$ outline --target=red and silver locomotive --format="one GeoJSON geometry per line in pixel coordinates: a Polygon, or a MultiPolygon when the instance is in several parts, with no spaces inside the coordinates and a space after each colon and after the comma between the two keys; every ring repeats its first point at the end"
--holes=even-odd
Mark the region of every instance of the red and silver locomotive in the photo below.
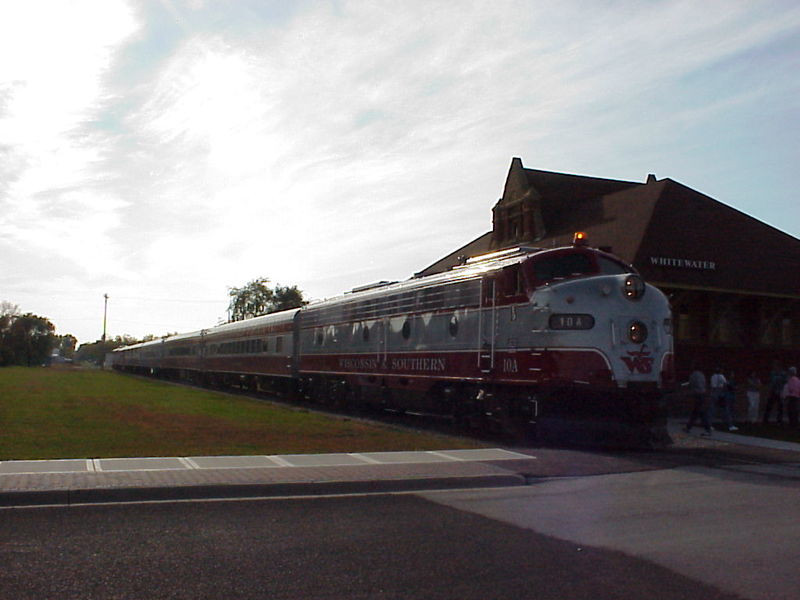
{"type": "Polygon", "coordinates": [[[475,423],[488,423],[510,429],[534,427],[540,436],[579,441],[606,441],[617,436],[647,442],[663,434],[662,390],[673,381],[671,317],[668,299],[617,257],[586,245],[579,233],[573,246],[550,249],[514,248],[474,258],[444,273],[366,287],[298,309],[115,350],[113,364],[119,369],[213,383],[244,383],[254,389],[297,389],[313,400],[357,407],[373,406],[441,415],[475,423]]]}

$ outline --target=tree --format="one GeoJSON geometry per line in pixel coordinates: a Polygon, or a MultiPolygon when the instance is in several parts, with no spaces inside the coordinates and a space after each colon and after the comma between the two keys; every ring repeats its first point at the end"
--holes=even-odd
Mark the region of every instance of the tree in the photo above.
{"type": "Polygon", "coordinates": [[[19,306],[7,301],[0,301],[0,318],[8,316],[9,317],[15,317],[20,315],[19,306]]]}
{"type": "Polygon", "coordinates": [[[229,305],[230,321],[237,321],[283,310],[300,307],[308,303],[303,300],[302,291],[295,286],[286,286],[276,285],[274,289],[268,287],[269,279],[262,277],[248,282],[244,287],[229,287],[230,301],[229,305]]]}
{"type": "Polygon", "coordinates": [[[82,344],[78,349],[75,355],[75,360],[92,363],[99,365],[103,364],[107,353],[119,347],[135,344],[140,341],[130,335],[117,336],[106,340],[99,340],[93,343],[82,344]]]}
{"type": "Polygon", "coordinates": [[[77,340],[73,335],[68,335],[55,336],[55,326],[46,318],[30,313],[21,314],[18,306],[8,301],[0,301],[0,366],[11,365],[24,365],[31,366],[49,363],[53,350],[57,348],[62,356],[69,357],[73,354],[77,340]]]}
{"type": "Polygon", "coordinates": [[[229,288],[229,312],[231,321],[238,321],[260,315],[266,314],[273,296],[273,290],[266,286],[270,281],[266,278],[258,278],[249,282],[244,286],[240,288],[235,287],[229,288]]]}
{"type": "Polygon", "coordinates": [[[67,334],[65,335],[55,336],[54,344],[54,348],[58,350],[60,355],[65,358],[71,358],[74,356],[77,343],[77,339],[71,334],[67,334]]]}
{"type": "Polygon", "coordinates": [[[276,285],[273,291],[272,309],[267,312],[276,312],[295,308],[299,308],[309,303],[304,300],[302,291],[296,286],[284,286],[276,285]]]}
{"type": "Polygon", "coordinates": [[[19,316],[19,306],[3,300],[0,304],[0,365],[14,364],[14,358],[12,350],[7,344],[7,336],[14,319],[19,316]]]}
{"type": "Polygon", "coordinates": [[[5,314],[0,317],[0,364],[34,365],[47,363],[55,342],[55,327],[48,319],[29,313],[22,315],[11,315],[5,314]]]}

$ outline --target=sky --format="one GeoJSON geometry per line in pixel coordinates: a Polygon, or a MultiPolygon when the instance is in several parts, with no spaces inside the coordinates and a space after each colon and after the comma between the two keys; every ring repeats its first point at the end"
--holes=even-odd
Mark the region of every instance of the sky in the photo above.
{"type": "Polygon", "coordinates": [[[51,320],[60,333],[91,343],[103,334],[104,294],[108,294],[107,336],[188,332],[215,325],[227,317],[228,289],[265,276],[274,284],[300,286],[308,299],[322,299],[377,280],[402,280],[491,229],[491,208],[501,195],[512,156],[529,168],[643,182],[649,173],[675,180],[799,238],[800,214],[796,191],[800,152],[800,3],[795,0],[557,0],[519,1],[91,0],[6,0],[0,3],[0,300],[51,320]]]}

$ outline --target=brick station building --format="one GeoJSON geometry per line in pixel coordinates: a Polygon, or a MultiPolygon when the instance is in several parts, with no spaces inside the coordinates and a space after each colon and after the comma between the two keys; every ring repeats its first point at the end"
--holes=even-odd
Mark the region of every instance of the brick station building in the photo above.
{"type": "Polygon", "coordinates": [[[590,244],[611,251],[633,265],[648,282],[658,287],[670,298],[673,314],[677,376],[685,379],[694,360],[707,372],[718,365],[736,372],[739,383],[754,369],[764,381],[775,359],[785,366],[800,365],[800,240],[669,178],[659,180],[650,174],[644,183],[572,175],[524,168],[521,159],[513,158],[502,195],[493,208],[493,229],[420,272],[421,276],[447,270],[464,258],[521,245],[548,247],[571,244],[574,231],[586,231],[590,244]]]}

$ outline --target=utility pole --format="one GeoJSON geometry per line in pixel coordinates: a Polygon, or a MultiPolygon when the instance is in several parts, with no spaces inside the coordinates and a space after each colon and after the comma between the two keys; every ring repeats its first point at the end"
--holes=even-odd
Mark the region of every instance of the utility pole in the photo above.
{"type": "Polygon", "coordinates": [[[107,306],[109,297],[106,292],[104,295],[104,312],[103,327],[102,342],[106,342],[106,337],[107,315],[107,306]]]}

